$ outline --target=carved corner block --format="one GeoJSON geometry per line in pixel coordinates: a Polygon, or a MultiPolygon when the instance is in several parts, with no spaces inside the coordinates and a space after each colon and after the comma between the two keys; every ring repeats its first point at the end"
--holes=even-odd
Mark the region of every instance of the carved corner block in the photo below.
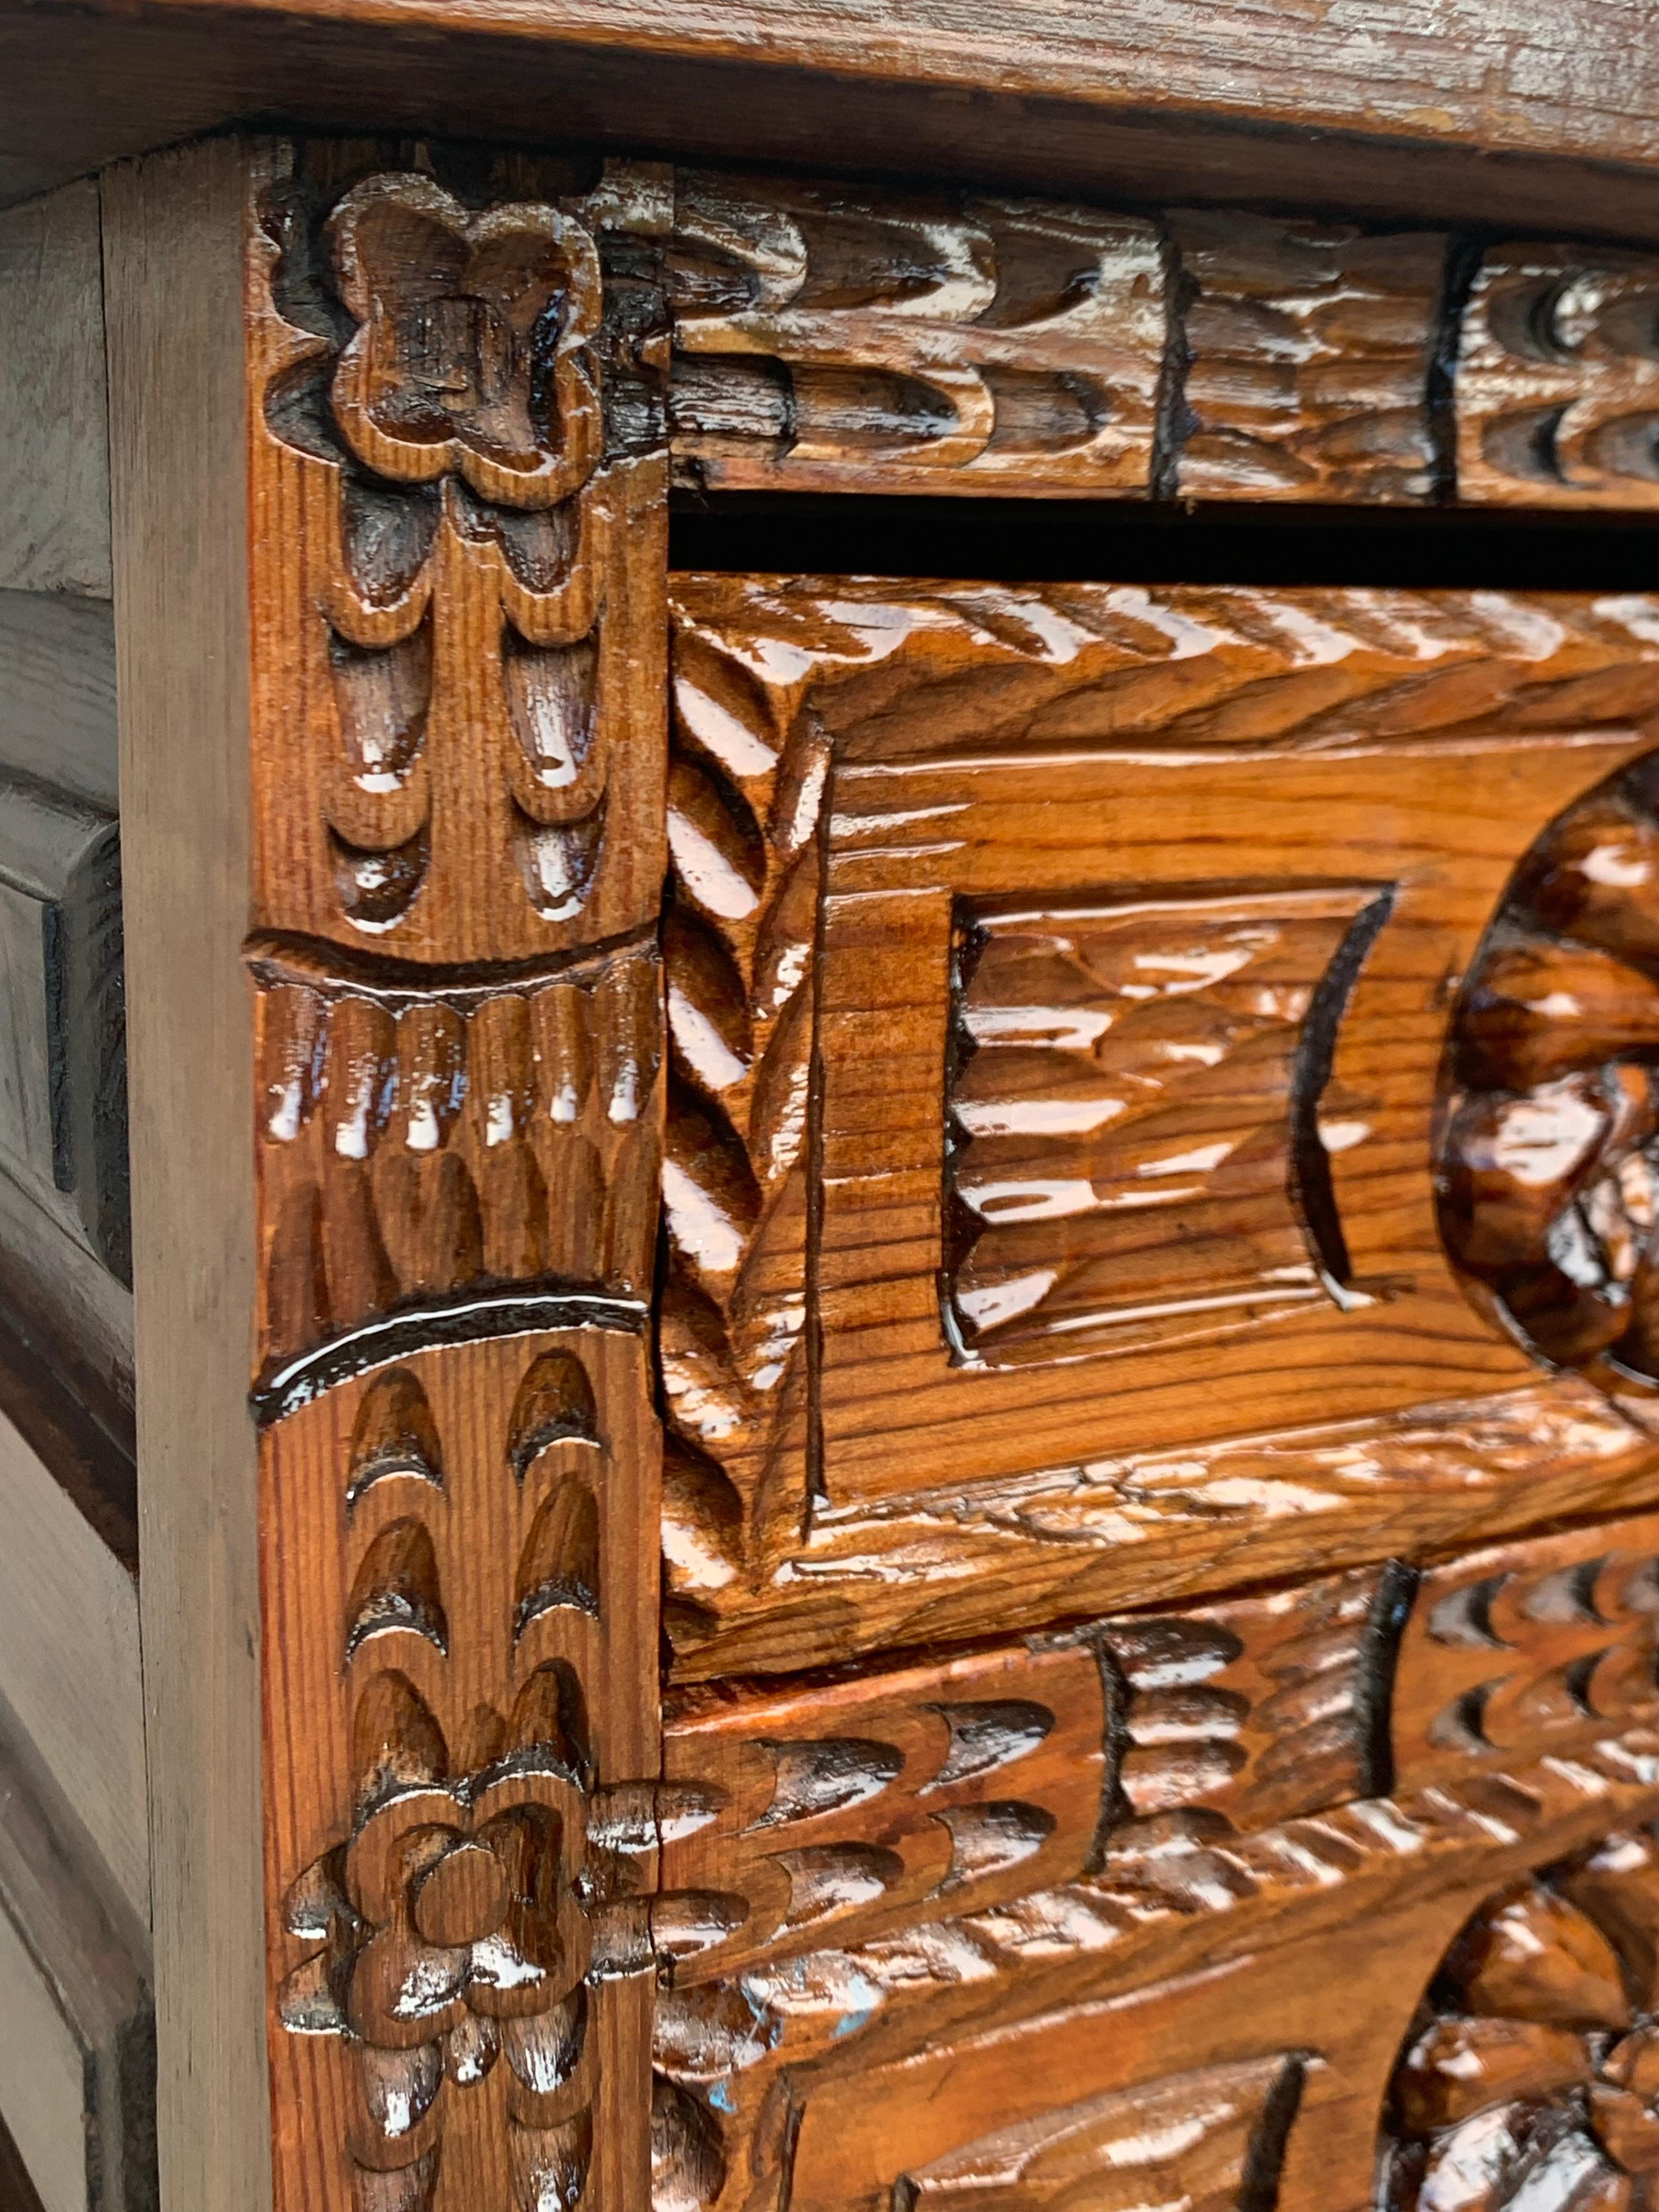
{"type": "Polygon", "coordinates": [[[635,2212],[648,2195],[660,1448],[644,1334],[654,1260],[663,1106],[657,921],[665,788],[665,323],[659,274],[662,190],[651,172],[611,170],[595,183],[507,156],[491,173],[391,170],[340,149],[272,149],[250,211],[246,255],[253,623],[254,884],[246,959],[257,1007],[259,1303],[254,1401],[261,1428],[269,2023],[278,2204],[283,2212],[537,2212],[553,2203],[635,2212]]]}

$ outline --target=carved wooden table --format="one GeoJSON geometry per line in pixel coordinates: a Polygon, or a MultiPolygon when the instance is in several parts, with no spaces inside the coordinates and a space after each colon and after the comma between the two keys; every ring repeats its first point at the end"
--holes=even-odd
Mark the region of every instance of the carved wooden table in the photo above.
{"type": "MultiPolygon", "coordinates": [[[[1277,186],[1234,115],[1195,203],[1120,118],[1108,176],[1016,191],[1004,150],[921,187],[793,171],[716,115],[590,155],[557,118],[418,140],[349,137],[350,78],[294,106],[334,133],[232,134],[107,167],[82,206],[107,354],[108,580],[45,573],[38,531],[0,592],[113,597],[137,1348],[109,1352],[113,1401],[136,1402],[137,1873],[58,1778],[125,1903],[108,1923],[156,2006],[161,2205],[331,2212],[1637,2212],[1659,2203],[1659,602],[1640,517],[1659,507],[1659,276],[1650,150],[1557,119],[1438,216],[1397,120],[1342,185],[1300,139],[1277,186]],[[1598,161],[1630,191],[1592,207],[1562,187],[1598,161]]],[[[127,1264],[113,1064],[68,1026],[35,1152],[0,1128],[6,1176],[45,1193],[82,1272],[127,1264]]],[[[113,906],[46,890],[41,1033],[100,988],[113,906]]],[[[98,2107],[110,2143],[86,2203],[149,2203],[143,2130],[98,2107]]],[[[70,787],[61,698],[13,782],[70,787]]],[[[0,27],[51,94],[51,11],[0,27]]],[[[76,1540],[130,1561],[96,1481],[76,1540]]],[[[616,65],[672,100],[642,32],[616,65]]],[[[1612,38],[1614,7],[1554,12],[1612,38]]]]}

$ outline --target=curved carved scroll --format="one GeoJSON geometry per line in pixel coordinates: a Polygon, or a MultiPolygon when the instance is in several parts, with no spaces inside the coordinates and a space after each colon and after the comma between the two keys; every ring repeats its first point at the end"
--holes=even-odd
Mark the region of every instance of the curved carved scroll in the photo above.
{"type": "Polygon", "coordinates": [[[1550,825],[1514,875],[1460,996],[1453,1019],[1440,1175],[1441,1228],[1452,1257],[1501,1320],[1543,1359],[1581,1370],[1613,1393],[1659,1390],[1659,760],[1650,755],[1591,790],[1550,825]]]}
{"type": "Polygon", "coordinates": [[[1613,1836],[1590,1850],[1502,1889],[1481,1905],[1452,1944],[1411,2027],[1392,2081],[1385,2128],[1385,2201],[1389,2212],[1504,2212],[1524,2205],[1545,2212],[1635,2212],[1653,2203],[1659,2179],[1659,1850],[1650,1828],[1613,1836]]]}

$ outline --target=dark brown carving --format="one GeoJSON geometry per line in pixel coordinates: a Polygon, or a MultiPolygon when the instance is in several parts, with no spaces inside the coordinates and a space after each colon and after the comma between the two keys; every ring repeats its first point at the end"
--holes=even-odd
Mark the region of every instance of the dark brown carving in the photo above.
{"type": "Polygon", "coordinates": [[[281,1675],[268,1678],[266,1725],[272,2057],[285,2149],[280,2202],[341,2203],[339,2159],[348,2150],[359,2206],[538,2208],[558,2189],[608,2208],[629,2203],[625,2178],[639,2172],[644,2110],[629,2106],[629,2048],[648,1993],[647,1888],[655,1850],[648,1777],[656,1771],[654,1440],[640,1399],[641,1346],[631,1335],[585,1330],[434,1350],[329,1392],[268,1432],[270,1479],[283,1509],[265,1523],[264,1599],[281,1675]]]}
{"type": "MultiPolygon", "coordinates": [[[[1607,1389],[1640,1395],[1659,1387],[1659,1322],[1651,1316],[1650,1246],[1656,1216],[1656,1116],[1650,1069],[1659,1058],[1659,781],[1645,759],[1598,786],[1556,819],[1516,869],[1460,995],[1454,1019],[1441,1175],[1441,1222],[1449,1248],[1476,1291],[1515,1334],[1546,1359],[1583,1370],[1607,1389]]],[[[1654,704],[1644,685],[1629,702],[1638,710],[1654,704]]]]}
{"type": "Polygon", "coordinates": [[[1394,502],[1422,501],[1434,490],[1438,468],[1430,406],[1431,377],[1449,242],[1443,233],[1364,234],[1346,226],[1212,210],[1179,211],[1168,217],[1184,285],[1180,344],[1186,363],[1174,489],[1196,497],[1394,502]]]}
{"type": "Polygon", "coordinates": [[[650,1296],[659,1139],[660,970],[652,949],[643,946],[556,971],[445,992],[333,973],[326,963],[276,954],[258,959],[262,1181],[267,1222],[264,1340],[270,1358],[291,1357],[374,1317],[469,1289],[508,1285],[580,1287],[641,1302],[650,1296]]]}
{"type": "Polygon", "coordinates": [[[1459,489],[1465,499],[1533,507],[1646,507],[1659,500],[1659,344],[1654,325],[1659,308],[1659,259],[1593,243],[1574,246],[1547,241],[1492,246],[1481,260],[1464,315],[1456,371],[1459,489]]]}
{"type": "Polygon", "coordinates": [[[1593,2207],[1627,2212],[1648,2205],[1659,2169],[1659,2028],[1656,2027],[1655,1942],[1659,1928],[1659,1853],[1651,1828],[1610,1836],[1589,1851],[1498,1892],[1457,1936],[1413,2025],[1394,2076],[1385,2130],[1385,2197],[1391,2212],[1429,2212],[1431,2207],[1593,2207]]]}
{"type": "Polygon", "coordinates": [[[1139,217],[1035,200],[908,194],[678,171],[669,293],[676,312],[671,416],[678,471],[696,484],[952,492],[1146,492],[1152,477],[1155,410],[1164,361],[1166,275],[1155,226],[1139,217]]]}
{"type": "Polygon", "coordinates": [[[649,740],[659,708],[640,692],[635,629],[623,613],[661,548],[663,320],[605,225],[651,228],[651,185],[619,179],[588,208],[574,199],[468,207],[428,174],[369,174],[331,202],[304,171],[274,183],[262,210],[254,371],[269,441],[255,493],[254,528],[294,542],[257,611],[267,633],[255,658],[255,715],[274,739],[257,752],[256,921],[408,959],[527,959],[604,940],[634,925],[652,902],[653,857],[660,848],[661,750],[649,740]]]}
{"type": "Polygon", "coordinates": [[[657,1778],[659,1443],[646,1367],[662,1121],[660,969],[654,940],[664,846],[664,316],[653,240],[665,226],[649,173],[611,171],[584,198],[550,164],[499,162],[451,188],[428,173],[352,172],[354,149],[275,154],[250,241],[255,893],[248,946],[260,1062],[258,1141],[267,1934],[276,2202],[281,2212],[638,2212],[647,2198],[657,1778]]]}

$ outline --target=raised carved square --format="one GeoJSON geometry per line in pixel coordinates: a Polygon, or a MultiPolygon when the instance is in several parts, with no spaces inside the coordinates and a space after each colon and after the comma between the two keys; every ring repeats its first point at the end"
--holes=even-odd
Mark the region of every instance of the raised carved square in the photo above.
{"type": "Polygon", "coordinates": [[[947,1097],[945,1262],[940,1278],[944,1322],[958,1359],[995,1364],[1064,1358],[1086,1344],[1144,1344],[1194,1322],[1319,1304],[1348,1273],[1333,1201],[1328,1155],[1370,1134],[1364,1119],[1320,1113],[1337,1022],[1364,950],[1387,913],[1388,895],[1363,885],[968,912],[958,917],[947,1097]]]}

